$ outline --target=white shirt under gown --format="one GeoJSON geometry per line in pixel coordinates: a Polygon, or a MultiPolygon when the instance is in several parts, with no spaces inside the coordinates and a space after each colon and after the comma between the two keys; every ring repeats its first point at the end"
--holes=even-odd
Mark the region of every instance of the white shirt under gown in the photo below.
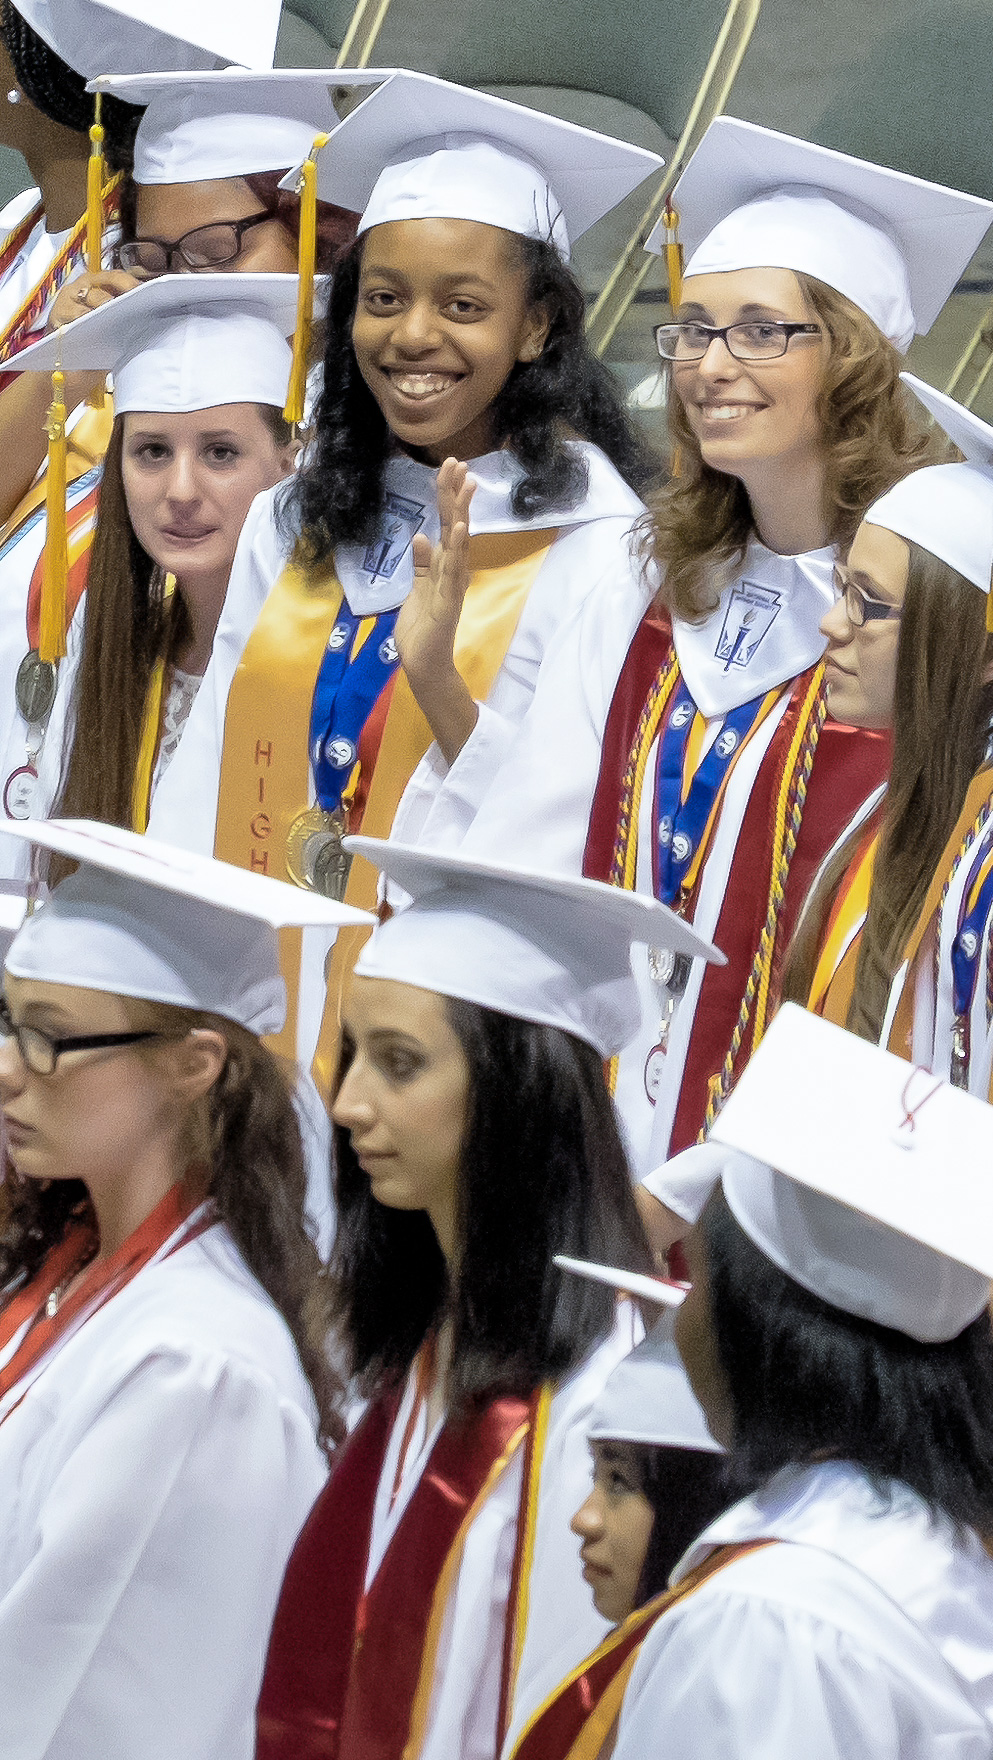
{"type": "MultiPolygon", "coordinates": [[[[254,1709],[283,1570],[294,1540],[326,1478],[326,1460],[317,1443],[314,1400],[284,1319],[249,1271],[220,1223],[168,1256],[150,1263],[56,1350],[28,1386],[15,1387],[0,1406],[0,1746],[5,1760],[248,1760],[254,1752],[254,1709]]],[[[0,1357],[2,1366],[23,1334],[0,1357]]]]}
{"type": "Polygon", "coordinates": [[[733,1561],[656,1622],[642,1645],[623,1702],[613,1760],[874,1760],[988,1760],[993,1753],[993,1562],[971,1529],[958,1533],[905,1486],[891,1482],[888,1498],[850,1463],[836,1462],[805,1469],[788,1469],[712,1523],[679,1563],[673,1582],[700,1563],[712,1546],[770,1537],[782,1542],[733,1561]]]}

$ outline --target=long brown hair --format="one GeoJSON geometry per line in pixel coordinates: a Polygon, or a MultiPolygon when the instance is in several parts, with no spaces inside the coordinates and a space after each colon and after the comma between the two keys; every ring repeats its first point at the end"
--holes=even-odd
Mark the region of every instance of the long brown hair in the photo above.
{"type": "MultiPolygon", "coordinates": [[[[909,470],[951,455],[942,437],[925,432],[911,411],[910,399],[900,382],[901,357],[866,314],[837,291],[809,275],[797,274],[803,296],[830,339],[818,405],[826,461],[825,512],[832,543],[849,544],[867,507],[909,470]]],[[[669,436],[679,469],[659,491],[646,497],[649,510],[643,521],[643,555],[657,563],[662,577],[661,597],[668,609],[684,620],[698,621],[715,608],[723,584],[740,561],[753,530],[751,503],[741,480],[711,468],[704,461],[680,398],[672,390],[670,371],[669,436]]]]}
{"type": "MultiPolygon", "coordinates": [[[[993,685],[984,679],[993,658],[993,640],[986,634],[986,596],[950,566],[916,544],[910,543],[910,566],[898,641],[893,718],[893,759],[866,922],[861,938],[847,1026],[860,1036],[878,1042],[891,983],[972,780],[985,757],[993,712],[993,685]]],[[[830,906],[862,833],[856,832],[837,853],[821,876],[786,960],[783,999],[806,1003],[830,906]]]]}
{"type": "MultiPolygon", "coordinates": [[[[63,755],[63,780],[55,812],[63,816],[87,818],[125,827],[131,827],[134,783],[140,748],[147,694],[157,660],[169,661],[189,635],[189,625],[180,593],[166,599],[163,574],[138,541],[129,518],[122,473],[124,416],[116,418],[104,465],[96,529],[90,558],[82,651],[66,733],[67,748],[63,755]]],[[[275,407],[257,406],[277,445],[287,445],[291,432],[275,407]]]]}
{"type": "MultiPolygon", "coordinates": [[[[199,1108],[190,1113],[189,1160],[209,1167],[207,1191],[250,1271],[269,1295],[287,1323],[318,1408],[320,1441],[327,1448],[342,1439],[345,1428],[342,1417],[343,1388],[326,1355],[332,1315],[328,1281],[305,1219],[306,1175],[301,1137],[288,1082],[276,1058],[252,1033],[227,1018],[152,1002],[135,1006],[136,1025],[176,1037],[204,1027],[221,1033],[229,1048],[223,1071],[199,1108]]],[[[0,1288],[33,1275],[74,1214],[94,1223],[86,1187],[76,1179],[40,1182],[19,1178],[8,1165],[0,1190],[0,1288]]]]}

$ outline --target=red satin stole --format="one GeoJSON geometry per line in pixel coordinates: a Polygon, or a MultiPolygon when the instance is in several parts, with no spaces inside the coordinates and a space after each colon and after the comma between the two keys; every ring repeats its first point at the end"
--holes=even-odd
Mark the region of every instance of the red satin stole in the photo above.
{"type": "Polygon", "coordinates": [[[595,1713],[612,1682],[632,1662],[646,1637],[659,1618],[685,1599],[715,1574],[745,1555],[776,1543],[772,1539],[762,1538],[718,1547],[675,1585],[633,1612],[564,1682],[535,1714],[514,1746],[510,1760],[566,1760],[591,1716],[595,1713]]]}
{"type": "Polygon", "coordinates": [[[500,1457],[529,1422],[530,1406],[510,1397],[494,1400],[479,1416],[460,1426],[444,1426],[367,1593],[364,1586],[376,1494],[400,1400],[396,1394],[376,1400],[339,1454],[330,1479],[302,1531],[288,1565],[275,1618],[258,1709],[256,1760],[404,1760],[437,1584],[463,1523],[500,1457]]]}
{"type": "MultiPolygon", "coordinates": [[[[713,940],[728,958],[726,967],[708,966],[703,977],[669,1150],[671,1156],[696,1142],[706,1117],[709,1082],[723,1067],[766,918],[776,805],[811,671],[789,685],[791,699],[760,764],[741,825],[713,940]]],[[[805,896],[823,860],[869,794],[888,777],[891,743],[886,735],[853,730],[830,722],[824,724],[813,760],[805,802],[778,923],[772,969],[769,1015],[774,1011],[784,956],[805,896]]],[[[652,612],[644,618],[629,649],[609,711],[584,860],[584,875],[608,881],[617,836],[621,785],[643,709],[655,679],[672,657],[671,626],[666,614],[652,612]]],[[[735,1074],[747,1063],[752,1039],[750,1027],[743,1036],[736,1060],[735,1074]]],[[[692,921],[696,902],[692,897],[685,915],[692,921]]]]}
{"type": "MultiPolygon", "coordinates": [[[[88,1318],[125,1287],[150,1261],[199,1204],[179,1182],[168,1191],[144,1221],[109,1258],[92,1264],[72,1294],[67,1297],[52,1317],[43,1312],[49,1296],[80,1261],[93,1232],[81,1223],[72,1224],[63,1239],[50,1251],[32,1280],[13,1295],[0,1317],[0,1346],[9,1342],[27,1319],[33,1322],[0,1374],[0,1400],[6,1396],[76,1324],[80,1317],[88,1318]]],[[[183,1243],[214,1224],[214,1217],[210,1212],[183,1237],[183,1243]]]]}

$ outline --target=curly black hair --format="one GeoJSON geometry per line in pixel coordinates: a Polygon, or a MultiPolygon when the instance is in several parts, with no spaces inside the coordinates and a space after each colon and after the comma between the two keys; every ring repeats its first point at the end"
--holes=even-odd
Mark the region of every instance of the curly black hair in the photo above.
{"type": "MultiPolygon", "coordinates": [[[[575,506],[586,490],[585,462],[563,443],[572,436],[597,444],[635,491],[642,492],[659,476],[659,461],[630,425],[618,390],[608,370],[589,353],[584,334],[585,300],[577,280],[549,243],[513,235],[525,281],[528,307],[544,307],[550,318],[547,340],[537,361],[515,364],[493,405],[494,446],[508,445],[525,468],[511,503],[517,516],[531,518],[553,508],[575,506]]],[[[336,269],[326,323],[323,391],[316,412],[314,442],[306,464],[282,501],[280,518],[286,534],[301,537],[307,562],[321,565],[340,543],[369,541],[373,537],[383,490],[383,471],[392,444],[386,421],[359,371],[351,340],[364,240],[360,237],[336,269]]]]}
{"type": "MultiPolygon", "coordinates": [[[[87,134],[93,120],[94,99],[86,90],[86,81],[54,52],[23,17],[11,0],[0,0],[0,37],[10,56],[18,84],[31,104],[52,121],[76,132],[87,134]]],[[[107,164],[115,171],[132,169],[135,136],[144,108],[124,102],[108,94],[103,97],[101,115],[105,131],[104,152],[107,164]]]]}

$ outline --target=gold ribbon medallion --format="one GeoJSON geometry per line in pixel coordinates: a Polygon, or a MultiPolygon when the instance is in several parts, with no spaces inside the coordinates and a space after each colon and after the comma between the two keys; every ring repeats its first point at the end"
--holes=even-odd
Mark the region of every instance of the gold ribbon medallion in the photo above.
{"type": "Polygon", "coordinates": [[[286,866],[291,879],[297,885],[339,902],[343,901],[352,859],[343,848],[343,839],[347,832],[347,822],[341,813],[329,813],[314,805],[292,821],[287,838],[286,866]]]}

